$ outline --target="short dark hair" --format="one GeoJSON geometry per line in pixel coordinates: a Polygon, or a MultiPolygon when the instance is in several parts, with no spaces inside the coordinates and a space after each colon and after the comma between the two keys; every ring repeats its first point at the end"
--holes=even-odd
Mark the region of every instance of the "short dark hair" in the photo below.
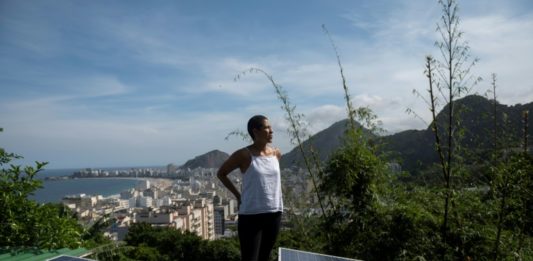
{"type": "Polygon", "coordinates": [[[247,126],[247,130],[253,141],[255,138],[253,133],[253,129],[261,129],[263,126],[263,121],[268,119],[266,117],[262,115],[255,115],[249,119],[247,126]]]}

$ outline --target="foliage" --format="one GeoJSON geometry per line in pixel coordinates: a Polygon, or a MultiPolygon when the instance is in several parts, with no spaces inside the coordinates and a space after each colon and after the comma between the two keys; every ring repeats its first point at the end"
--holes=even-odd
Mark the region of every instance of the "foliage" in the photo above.
{"type": "Polygon", "coordinates": [[[371,207],[377,191],[377,184],[384,171],[383,167],[384,165],[380,160],[368,146],[362,137],[360,132],[349,130],[343,147],[333,154],[327,164],[324,177],[322,181],[320,189],[328,194],[332,195],[340,204],[336,210],[363,211],[371,207]]]}
{"type": "Polygon", "coordinates": [[[494,242],[493,253],[494,258],[497,259],[501,256],[500,247],[505,241],[502,240],[504,230],[513,231],[518,235],[518,241],[504,244],[503,248],[507,249],[506,253],[515,252],[518,254],[523,250],[520,244],[525,236],[533,236],[533,231],[531,228],[533,224],[533,210],[530,208],[533,203],[533,196],[530,191],[533,191],[533,157],[523,152],[521,153],[514,153],[508,156],[503,160],[497,163],[493,169],[491,183],[491,191],[498,209],[497,214],[496,234],[494,242]]]}
{"type": "Polygon", "coordinates": [[[33,247],[54,249],[66,247],[75,248],[81,246],[82,242],[81,235],[83,229],[77,222],[70,210],[60,204],[50,204],[40,205],[34,201],[27,198],[36,190],[41,187],[41,181],[35,179],[35,177],[44,167],[48,163],[36,162],[36,167],[28,166],[24,167],[13,165],[5,166],[13,160],[21,157],[12,153],[8,153],[4,149],[0,149],[0,209],[3,209],[0,213],[0,245],[4,246],[21,247],[33,247]]]}
{"type": "Polygon", "coordinates": [[[227,134],[227,135],[225,138],[225,140],[229,140],[230,137],[235,136],[239,138],[243,141],[247,143],[253,143],[253,141],[249,135],[249,134],[244,131],[240,130],[241,129],[236,129],[227,134]]]}
{"type": "Polygon", "coordinates": [[[107,245],[112,243],[111,239],[110,239],[104,235],[104,231],[116,220],[109,218],[109,215],[104,215],[93,224],[89,227],[85,229],[82,235],[82,240],[84,241],[83,246],[90,249],[95,248],[99,246],[107,245]]]}
{"type": "Polygon", "coordinates": [[[158,261],[163,259],[159,253],[156,248],[145,245],[147,244],[142,243],[136,247],[131,249],[127,252],[127,256],[132,259],[135,260],[158,261]]]}
{"type": "Polygon", "coordinates": [[[321,220],[317,215],[310,215],[308,216],[303,216],[302,219],[290,219],[286,227],[282,228],[278,236],[278,239],[274,245],[274,249],[280,247],[296,249],[304,249],[308,251],[320,252],[324,249],[326,236],[322,230],[318,229],[309,229],[312,228],[317,228],[320,226],[321,220]],[[303,221],[302,224],[295,223],[299,221],[303,221]]]}
{"type": "Polygon", "coordinates": [[[320,188],[324,192],[331,195],[336,203],[336,208],[332,209],[332,214],[322,220],[320,226],[321,230],[329,230],[333,236],[324,248],[325,252],[337,255],[353,257],[369,260],[392,260],[401,256],[410,257],[422,256],[432,252],[433,232],[437,226],[433,214],[421,215],[417,212],[418,208],[408,201],[406,205],[398,204],[399,191],[391,192],[393,183],[387,183],[385,179],[390,179],[383,161],[376,155],[375,151],[362,136],[360,131],[348,131],[344,146],[332,155],[326,166],[325,175],[320,188]],[[426,242],[421,244],[421,240],[426,242]]]}
{"type": "Polygon", "coordinates": [[[198,236],[188,231],[184,232],[170,228],[157,228],[145,223],[136,223],[131,226],[125,240],[127,244],[123,252],[123,256],[120,260],[124,259],[147,260],[218,260],[240,260],[240,254],[237,241],[232,239],[208,241],[202,239],[198,236]]]}

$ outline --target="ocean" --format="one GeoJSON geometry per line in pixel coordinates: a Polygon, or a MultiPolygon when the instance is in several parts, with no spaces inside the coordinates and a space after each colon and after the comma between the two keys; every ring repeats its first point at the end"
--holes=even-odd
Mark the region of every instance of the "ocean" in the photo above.
{"type": "Polygon", "coordinates": [[[44,180],[45,177],[58,176],[67,176],[81,169],[47,169],[38,173],[36,177],[39,179],[43,180],[43,187],[35,191],[34,195],[29,197],[40,203],[59,203],[65,195],[79,194],[98,195],[108,196],[118,194],[122,191],[132,188],[138,183],[140,179],[128,178],[92,178],[78,179],[56,180],[44,180]]]}

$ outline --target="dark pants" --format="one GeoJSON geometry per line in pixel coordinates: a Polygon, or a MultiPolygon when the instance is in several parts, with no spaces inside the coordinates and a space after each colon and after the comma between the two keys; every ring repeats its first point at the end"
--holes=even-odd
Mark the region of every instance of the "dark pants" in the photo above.
{"type": "Polygon", "coordinates": [[[238,230],[241,252],[241,261],[265,261],[269,260],[270,253],[273,247],[280,229],[281,221],[281,212],[277,212],[273,213],[265,213],[250,215],[239,215],[238,224],[238,230]]]}

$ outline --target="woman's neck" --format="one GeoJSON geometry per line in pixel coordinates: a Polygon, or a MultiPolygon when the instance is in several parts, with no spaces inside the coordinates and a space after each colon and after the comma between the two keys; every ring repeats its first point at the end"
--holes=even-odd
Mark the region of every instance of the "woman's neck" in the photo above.
{"type": "Polygon", "coordinates": [[[267,148],[267,144],[269,143],[254,142],[251,146],[253,149],[258,151],[259,152],[266,152],[267,148]]]}

